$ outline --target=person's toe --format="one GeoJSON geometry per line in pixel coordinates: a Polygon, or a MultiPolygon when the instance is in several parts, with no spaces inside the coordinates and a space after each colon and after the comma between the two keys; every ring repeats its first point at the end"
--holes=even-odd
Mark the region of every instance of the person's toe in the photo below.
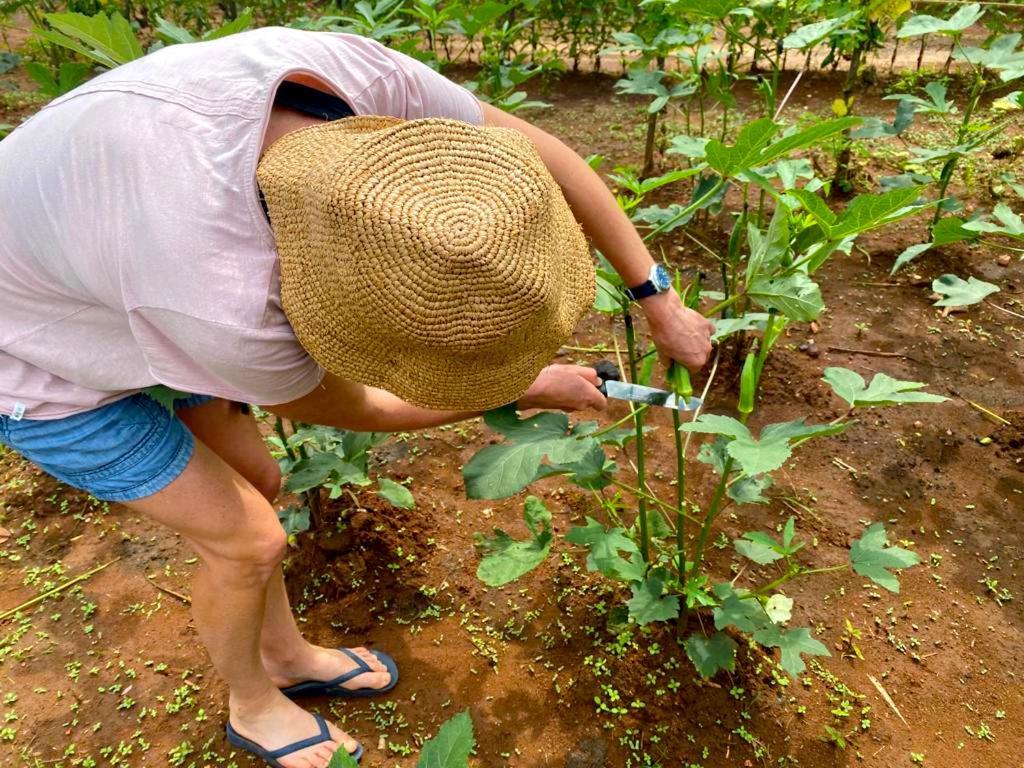
{"type": "MultiPolygon", "coordinates": [[[[353,738],[332,723],[328,723],[329,732],[331,737],[334,741],[334,747],[340,746],[350,754],[354,753],[358,747],[358,742],[353,738]]],[[[331,742],[325,742],[328,744],[331,742]]]]}
{"type": "Polygon", "coordinates": [[[330,762],[334,754],[341,746],[333,742],[329,743],[325,743],[317,747],[313,761],[316,768],[325,768],[330,762]]]}

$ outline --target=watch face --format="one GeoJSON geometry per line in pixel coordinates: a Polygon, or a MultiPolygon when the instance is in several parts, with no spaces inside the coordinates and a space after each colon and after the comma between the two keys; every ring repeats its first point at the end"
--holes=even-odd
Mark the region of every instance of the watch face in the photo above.
{"type": "Polygon", "coordinates": [[[671,277],[667,269],[662,265],[658,264],[653,271],[652,279],[659,292],[664,292],[671,288],[671,277]]]}

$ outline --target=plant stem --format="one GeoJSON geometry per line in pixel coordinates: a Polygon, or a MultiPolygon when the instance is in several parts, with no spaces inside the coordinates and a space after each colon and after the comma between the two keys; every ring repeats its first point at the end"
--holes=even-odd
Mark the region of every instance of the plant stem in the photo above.
{"type": "Polygon", "coordinates": [[[274,430],[282,442],[287,457],[293,462],[297,460],[297,456],[292,448],[288,443],[288,437],[285,428],[284,421],[279,415],[275,419],[274,430]]]}
{"type": "Polygon", "coordinates": [[[798,567],[794,570],[787,571],[784,575],[769,583],[749,593],[745,597],[754,597],[764,595],[793,579],[802,576],[846,570],[849,566],[845,564],[835,566],[811,569],[805,569],[798,567]]]}
{"type": "Polygon", "coordinates": [[[681,636],[685,630],[687,619],[686,591],[687,583],[685,533],[685,494],[686,478],[683,439],[680,429],[681,421],[678,409],[673,409],[672,418],[676,457],[676,543],[677,567],[683,594],[679,615],[677,619],[677,636],[681,636]]]}
{"type": "MultiPolygon", "coordinates": [[[[974,84],[964,112],[964,116],[957,133],[957,145],[962,145],[968,131],[970,122],[979,102],[985,86],[985,81],[982,73],[976,71],[974,84]]],[[[950,183],[959,160],[959,155],[948,158],[940,172],[938,199],[942,201],[950,183]]],[[[942,217],[943,209],[941,201],[936,207],[931,224],[932,229],[936,226],[942,217]]]]}
{"type": "Polygon", "coordinates": [[[706,193],[699,199],[695,201],[671,218],[660,224],[649,232],[643,238],[645,243],[667,229],[673,226],[690,214],[699,209],[719,191],[725,183],[725,179],[720,178],[713,188],[706,193]]]}
{"type": "MultiPolygon", "coordinates": [[[[643,418],[644,412],[637,408],[633,410],[636,445],[638,488],[646,493],[647,489],[644,462],[644,441],[643,418]]],[[[637,364],[635,335],[632,318],[627,300],[623,304],[623,318],[624,318],[628,360],[630,371],[630,380],[635,382],[637,378],[637,364]]],[[[645,495],[641,494],[638,499],[638,510],[641,544],[641,554],[645,564],[649,559],[649,536],[647,510],[645,495]]]]}
{"type": "Polygon", "coordinates": [[[590,434],[589,437],[596,438],[604,435],[614,430],[626,422],[634,419],[636,413],[646,411],[650,406],[647,404],[643,404],[636,407],[635,410],[610,425],[590,434]]]}
{"type": "Polygon", "coordinates": [[[721,302],[715,305],[710,309],[703,313],[705,317],[709,318],[719,313],[723,310],[731,306],[741,298],[743,294],[738,293],[733,295],[721,302]]]}

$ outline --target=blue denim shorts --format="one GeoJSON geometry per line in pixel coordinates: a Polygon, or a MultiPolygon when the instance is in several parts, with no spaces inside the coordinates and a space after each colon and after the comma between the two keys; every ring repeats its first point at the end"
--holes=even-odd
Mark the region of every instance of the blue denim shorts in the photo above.
{"type": "MultiPolygon", "coordinates": [[[[103,501],[126,502],[147,497],[165,488],[180,475],[191,458],[194,450],[194,439],[187,427],[166,408],[147,395],[139,393],[93,410],[54,420],[16,420],[0,414],[0,441],[62,482],[85,491],[103,501]]],[[[191,407],[215,399],[204,395],[193,395],[174,402],[176,409],[191,407]]]]}

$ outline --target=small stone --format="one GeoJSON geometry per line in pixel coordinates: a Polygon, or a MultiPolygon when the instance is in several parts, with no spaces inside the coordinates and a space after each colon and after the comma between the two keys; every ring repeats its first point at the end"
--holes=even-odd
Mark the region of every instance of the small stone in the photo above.
{"type": "Polygon", "coordinates": [[[1011,255],[1005,253],[998,256],[997,261],[999,265],[1005,267],[1009,265],[1011,261],[1011,255]]]}
{"type": "Polygon", "coordinates": [[[915,421],[913,425],[915,429],[919,429],[923,428],[924,425],[922,421],[918,420],[916,421],[915,421]]]}
{"type": "Polygon", "coordinates": [[[604,768],[606,764],[608,745],[602,740],[594,738],[586,738],[575,745],[565,761],[565,768],[604,768]]]}
{"type": "Polygon", "coordinates": [[[820,329],[819,325],[816,321],[812,321],[809,326],[811,333],[818,333],[820,329]]]}

